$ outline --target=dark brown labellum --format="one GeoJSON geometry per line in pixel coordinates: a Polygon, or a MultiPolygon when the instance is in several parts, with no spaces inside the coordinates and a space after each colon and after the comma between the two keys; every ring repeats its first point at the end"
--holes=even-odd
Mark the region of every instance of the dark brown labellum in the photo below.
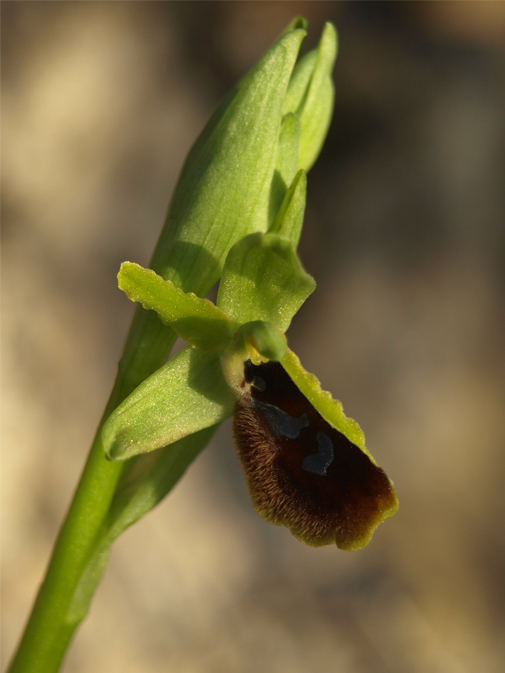
{"type": "Polygon", "coordinates": [[[234,415],[234,434],[253,502],[258,512],[270,522],[287,526],[296,537],[308,544],[315,546],[336,543],[338,547],[349,550],[365,547],[377,525],[397,510],[397,500],[391,483],[385,473],[358,447],[343,434],[328,424],[297,387],[280,363],[271,361],[257,366],[248,361],[244,365],[243,395],[236,405],[234,415]]]}

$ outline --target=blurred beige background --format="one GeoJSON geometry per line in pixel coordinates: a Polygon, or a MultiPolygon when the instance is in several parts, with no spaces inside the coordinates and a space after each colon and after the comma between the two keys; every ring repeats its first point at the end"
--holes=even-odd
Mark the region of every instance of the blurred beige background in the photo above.
{"type": "Polygon", "coordinates": [[[6,665],[23,626],[109,392],[133,307],[116,288],[115,274],[123,259],[148,264],[182,160],[221,95],[254,63],[292,17],[303,13],[310,21],[309,47],[315,45],[324,19],[335,21],[340,34],[335,118],[323,154],[309,176],[309,201],[300,256],[320,285],[290,330],[290,345],[364,429],[370,450],[396,483],[401,505],[397,516],[379,528],[368,548],[354,553],[304,547],[285,530],[262,522],[250,505],[227,424],[166,501],[117,541],[106,576],[67,657],[64,672],[272,673],[503,673],[505,657],[505,497],[505,325],[504,314],[505,276],[505,2],[346,3],[332,2],[110,2],[3,2],[2,7],[3,102],[3,657],[6,665]]]}

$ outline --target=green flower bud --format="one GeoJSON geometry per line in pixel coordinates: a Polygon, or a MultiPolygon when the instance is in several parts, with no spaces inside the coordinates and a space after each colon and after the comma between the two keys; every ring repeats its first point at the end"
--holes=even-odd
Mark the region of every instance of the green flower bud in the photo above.
{"type": "Polygon", "coordinates": [[[291,112],[299,117],[301,126],[298,156],[298,167],[308,171],[316,160],[323,144],[329,127],[333,108],[334,88],[331,75],[337,52],[337,37],[335,29],[331,23],[326,23],[318,47],[304,56],[297,64],[293,73],[284,103],[284,114],[291,112]]]}
{"type": "Polygon", "coordinates": [[[155,250],[151,264],[152,268],[164,278],[172,280],[177,287],[204,297],[219,278],[229,248],[249,232],[266,231],[269,224],[270,193],[277,157],[277,149],[283,114],[284,99],[305,31],[297,29],[282,36],[270,49],[256,66],[221,104],[188,155],[172,199],[166,223],[155,250]]]}

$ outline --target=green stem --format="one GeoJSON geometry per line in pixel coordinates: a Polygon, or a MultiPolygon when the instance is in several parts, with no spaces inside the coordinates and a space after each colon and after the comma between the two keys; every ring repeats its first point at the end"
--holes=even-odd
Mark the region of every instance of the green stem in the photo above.
{"type": "Polygon", "coordinates": [[[58,538],[45,579],[41,587],[24,635],[10,671],[14,673],[28,672],[47,673],[58,670],[72,636],[82,617],[68,618],[73,597],[101,527],[123,468],[122,463],[107,463],[104,457],[98,432],[69,511],[58,538]]]}
{"type": "Polygon", "coordinates": [[[86,614],[93,592],[105,568],[107,557],[107,550],[100,568],[95,570],[96,580],[89,595],[79,596],[80,583],[100,542],[109,509],[125,464],[121,462],[109,462],[105,458],[101,440],[101,426],[112,411],[139,383],[164,363],[175,340],[175,333],[161,323],[155,314],[139,308],[136,313],[119,367],[118,376],[91,449],[87,462],[66,518],[59,534],[45,578],[40,589],[23,637],[8,673],[57,673],[75,630],[86,614]]]}

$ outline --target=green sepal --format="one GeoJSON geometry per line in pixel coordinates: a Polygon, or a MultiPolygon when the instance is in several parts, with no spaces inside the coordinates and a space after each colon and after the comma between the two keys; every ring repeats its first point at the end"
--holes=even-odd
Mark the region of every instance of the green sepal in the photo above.
{"type": "Polygon", "coordinates": [[[330,23],[326,23],[319,44],[317,48],[304,56],[297,64],[294,70],[284,102],[284,113],[293,112],[300,118],[301,128],[298,163],[298,167],[308,171],[318,157],[329,127],[333,108],[334,92],[334,87],[331,75],[337,52],[337,36],[334,26],[330,23]]]}
{"type": "Polygon", "coordinates": [[[302,229],[306,202],[307,180],[306,174],[303,170],[299,170],[290,186],[269,232],[277,234],[289,239],[296,251],[298,245],[302,229]]]}
{"type": "Polygon", "coordinates": [[[245,237],[232,248],[226,260],[218,292],[217,305],[224,311],[238,324],[259,320],[271,322],[284,332],[288,329],[293,317],[306,299],[314,290],[316,285],[314,279],[304,271],[290,241],[278,235],[256,233],[245,237]]]}
{"type": "Polygon", "coordinates": [[[189,346],[140,384],[109,416],[102,430],[102,438],[106,456],[110,459],[125,459],[163,447],[198,431],[216,424],[229,417],[233,412],[234,397],[222,373],[219,354],[197,350],[189,346]]]}
{"type": "Polygon", "coordinates": [[[166,281],[150,269],[146,269],[134,263],[124,262],[121,266],[118,276],[118,286],[127,296],[130,300],[141,303],[144,308],[156,311],[163,323],[172,327],[179,337],[201,350],[222,350],[230,340],[233,334],[232,323],[228,316],[207,299],[198,297],[192,293],[186,293],[175,287],[171,281],[166,281]]]}
{"type": "Polygon", "coordinates": [[[219,278],[227,253],[233,244],[251,231],[266,231],[273,217],[271,210],[271,194],[284,99],[305,31],[297,29],[280,37],[255,67],[226,98],[213,116],[188,155],[170,205],[168,216],[150,265],[158,273],[185,291],[190,290],[204,297],[219,278]]]}

